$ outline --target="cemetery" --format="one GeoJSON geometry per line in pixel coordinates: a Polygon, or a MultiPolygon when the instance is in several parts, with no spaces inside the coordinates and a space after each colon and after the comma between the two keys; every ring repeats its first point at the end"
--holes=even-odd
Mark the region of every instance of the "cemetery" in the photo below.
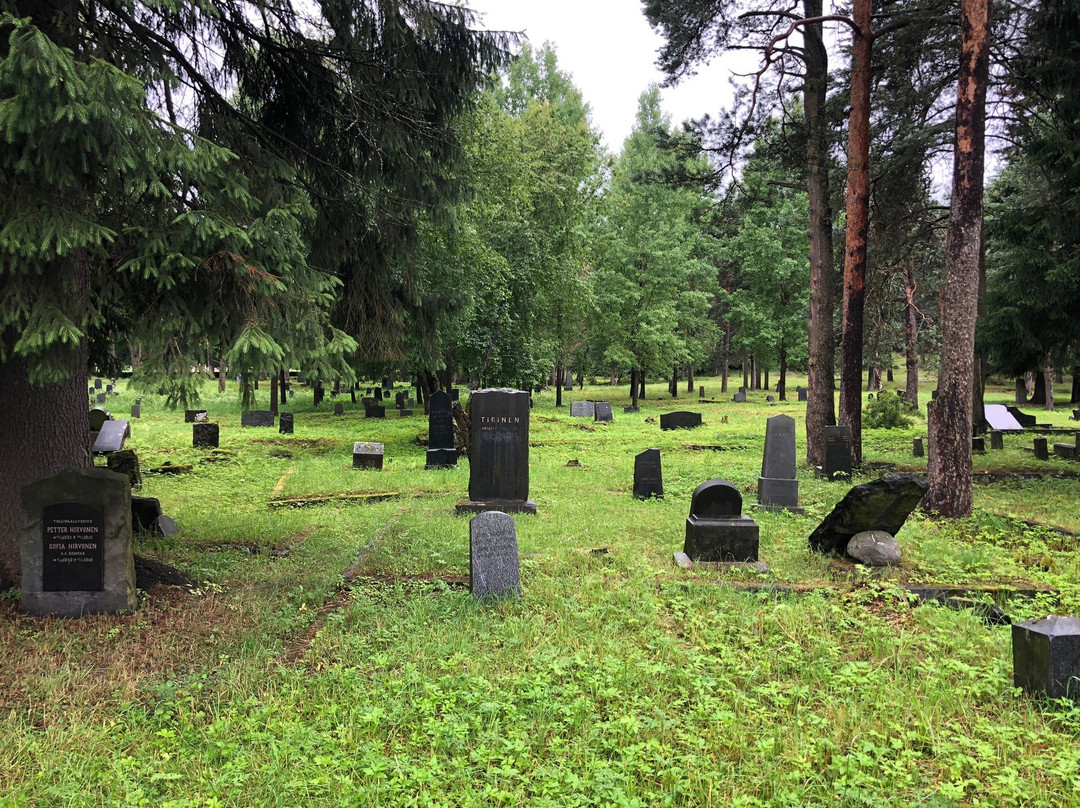
{"type": "MultiPolygon", "coordinates": [[[[838,765],[869,794],[886,761],[908,794],[943,786],[974,765],[1041,780],[1076,753],[1074,685],[1060,673],[1076,663],[1080,596],[1080,466],[1058,454],[1037,459],[1023,432],[1003,432],[1004,447],[975,457],[976,509],[970,519],[945,521],[919,510],[927,462],[909,449],[922,428],[866,430],[867,460],[849,480],[831,480],[806,466],[801,401],[768,404],[764,390],[692,405],[702,424],[692,431],[660,428],[660,416],[683,405],[650,386],[640,410],[589,432],[548,387],[532,397],[500,390],[474,414],[491,422],[497,446],[474,455],[455,441],[445,419],[447,397],[432,397],[434,432],[420,418],[371,421],[362,404],[314,407],[311,389],[298,384],[290,433],[247,428],[233,388],[220,395],[208,382],[201,400],[218,447],[194,444],[183,414],[150,395],[123,453],[137,453],[142,482],[75,515],[107,533],[129,490],[157,509],[126,529],[141,577],[159,565],[187,576],[179,587],[144,578],[133,588],[131,563],[104,552],[79,575],[97,576],[87,593],[56,593],[56,563],[44,588],[0,601],[0,640],[9,658],[0,686],[4,727],[17,742],[0,753],[0,771],[26,771],[26,747],[44,764],[78,747],[84,763],[51,785],[8,775],[7,788],[41,804],[63,789],[88,789],[119,805],[137,789],[161,801],[203,796],[334,804],[321,779],[335,771],[377,801],[435,787],[422,778],[433,748],[442,768],[439,792],[465,800],[479,771],[469,761],[475,744],[512,743],[525,795],[531,780],[562,782],[544,767],[554,747],[586,767],[600,766],[605,743],[622,750],[606,763],[631,793],[702,788],[706,778],[732,776],[734,761],[705,756],[686,782],[644,775],[634,738],[652,738],[648,760],[673,762],[739,738],[783,736],[784,749],[744,749],[739,757],[782,769],[758,787],[777,792],[838,765]],[[535,511],[455,513],[463,497],[497,495],[504,501],[535,501],[535,511]],[[856,562],[853,535],[895,537],[895,558],[856,562]],[[489,464],[528,462],[497,487],[470,479],[477,458],[489,464]],[[527,453],[506,449],[504,428],[515,419],[527,420],[527,453]],[[272,744],[296,744],[288,769],[267,768],[272,744]],[[874,756],[857,764],[844,750],[859,738],[873,739],[874,756]],[[125,748],[126,769],[108,749],[118,742],[125,748]],[[673,726],[637,726],[659,714],[673,726]],[[465,746],[443,732],[475,733],[465,746]],[[382,769],[391,754],[411,768],[382,769]],[[188,474],[158,473],[168,466],[191,467],[188,474]]],[[[626,391],[586,385],[590,397],[623,405],[626,391]]],[[[1055,788],[1064,796],[1076,771],[1071,766],[1055,788]]],[[[120,382],[117,410],[136,396],[120,382]]]]}
{"type": "Polygon", "coordinates": [[[0,11],[0,448],[0,808],[495,808],[804,808],[1080,808],[1080,48],[1080,2],[1047,0],[991,8],[986,0],[766,4],[669,0],[562,2],[346,0],[335,2],[8,0],[0,11]]]}

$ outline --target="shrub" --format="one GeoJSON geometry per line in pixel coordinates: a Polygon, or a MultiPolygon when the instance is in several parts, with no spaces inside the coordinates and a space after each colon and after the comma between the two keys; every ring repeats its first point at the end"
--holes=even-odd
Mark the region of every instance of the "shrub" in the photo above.
{"type": "Polygon", "coordinates": [[[866,402],[863,413],[863,426],[869,428],[906,428],[911,426],[910,408],[900,394],[890,395],[883,391],[866,402]]]}

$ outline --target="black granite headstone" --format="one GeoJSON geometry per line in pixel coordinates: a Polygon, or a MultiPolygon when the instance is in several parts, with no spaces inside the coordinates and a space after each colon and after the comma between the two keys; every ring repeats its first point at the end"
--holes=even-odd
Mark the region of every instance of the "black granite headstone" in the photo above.
{"type": "Polygon", "coordinates": [[[661,462],[661,454],[659,449],[651,448],[640,453],[635,457],[633,489],[633,497],[640,499],[647,499],[654,496],[660,498],[664,497],[661,462]]]}
{"type": "Polygon", "coordinates": [[[520,598],[521,588],[515,524],[512,516],[500,511],[486,511],[470,519],[470,592],[478,600],[508,597],[520,598]]]}
{"type": "Polygon", "coordinates": [[[528,499],[529,477],[529,394],[525,391],[506,389],[485,389],[473,393],[470,398],[471,412],[469,461],[470,465],[469,499],[458,503],[456,510],[460,513],[494,510],[535,513],[535,502],[528,499]]]}
{"type": "Polygon", "coordinates": [[[758,480],[758,501],[761,506],[768,508],[781,508],[803,513],[802,509],[798,506],[798,482],[795,478],[796,474],[796,455],[795,420],[788,415],[777,415],[767,419],[765,442],[761,475],[758,480]]]}
{"type": "Polygon", "coordinates": [[[385,407],[381,405],[372,405],[365,408],[365,416],[368,418],[385,418],[385,407]]]}
{"type": "Polygon", "coordinates": [[[381,470],[383,466],[384,452],[384,444],[372,442],[355,442],[353,450],[353,468],[371,470],[381,470]]]}
{"type": "Polygon", "coordinates": [[[1024,413],[1014,406],[1007,406],[1006,409],[1024,429],[1032,428],[1037,426],[1037,417],[1024,413]]]}
{"type": "Polygon", "coordinates": [[[75,502],[65,502],[42,507],[43,548],[42,559],[42,592],[80,591],[102,591],[104,587],[104,547],[102,541],[104,526],[104,515],[101,508],[75,502]]]}
{"type": "Polygon", "coordinates": [[[1027,402],[1027,394],[1025,381],[1022,377],[1015,379],[1015,386],[1014,401],[1017,406],[1025,405],[1027,402]]]}
{"type": "Polygon", "coordinates": [[[922,436],[913,437],[913,457],[920,458],[925,455],[924,444],[924,440],[922,436]]]}
{"type": "Polygon", "coordinates": [[[279,434],[294,434],[294,413],[290,412],[281,412],[278,419],[279,427],[279,434]]]}
{"type": "Polygon", "coordinates": [[[275,412],[268,410],[265,411],[253,410],[242,412],[241,419],[241,427],[269,427],[271,428],[275,426],[275,412]]]}
{"type": "Polygon", "coordinates": [[[459,401],[460,391],[458,388],[451,388],[449,391],[450,396],[452,401],[455,402],[459,401]]]}
{"type": "Polygon", "coordinates": [[[219,424],[206,422],[201,423],[194,423],[192,426],[192,444],[193,448],[219,448],[219,424]]]}
{"type": "Polygon", "coordinates": [[[89,425],[90,431],[95,432],[99,431],[104,423],[112,419],[112,415],[107,411],[101,408],[96,407],[89,411],[89,425]]]}
{"type": "Polygon", "coordinates": [[[437,468],[457,465],[457,452],[455,448],[454,423],[452,412],[452,401],[450,395],[443,390],[433,392],[428,401],[429,421],[426,468],[437,468]]]}
{"type": "Polygon", "coordinates": [[[1056,699],[1063,698],[1080,701],[1080,618],[1051,615],[1047,618],[1031,620],[1014,624],[1012,630],[1014,673],[1014,686],[1022,688],[1028,693],[1056,699]]]}
{"type": "Polygon", "coordinates": [[[703,400],[706,396],[705,387],[700,385],[699,390],[699,398],[703,400]]]}
{"type": "Polygon", "coordinates": [[[1033,441],[1034,453],[1036,459],[1044,461],[1049,461],[1049,454],[1047,440],[1045,437],[1035,437],[1033,441]]]}
{"type": "Polygon", "coordinates": [[[681,411],[660,414],[660,430],[689,429],[698,427],[702,425],[702,417],[701,413],[681,411]]]}
{"type": "Polygon", "coordinates": [[[732,400],[736,403],[746,403],[747,400],[746,393],[741,390],[734,395],[732,400]]]}
{"type": "Polygon", "coordinates": [[[102,424],[92,448],[93,454],[105,454],[121,450],[125,439],[129,432],[129,422],[125,420],[111,420],[102,424]]]}
{"type": "Polygon", "coordinates": [[[613,422],[613,416],[611,403],[606,401],[604,401],[595,403],[595,422],[613,422]]]}
{"type": "Polygon", "coordinates": [[[797,397],[799,402],[807,402],[807,389],[801,386],[797,388],[797,397]]]}
{"type": "Polygon", "coordinates": [[[983,437],[972,437],[972,452],[980,454],[985,453],[985,441],[983,437]]]}
{"type": "Polygon", "coordinates": [[[100,378],[95,378],[94,383],[94,388],[97,390],[101,390],[103,387],[103,380],[100,378]]]}
{"type": "Polygon", "coordinates": [[[824,431],[825,444],[824,461],[820,475],[830,480],[843,479],[850,479],[852,474],[851,451],[852,435],[850,426],[825,426],[824,431]]]}
{"type": "Polygon", "coordinates": [[[334,416],[343,416],[344,412],[344,407],[343,403],[339,402],[334,404],[333,412],[334,416]]]}
{"type": "Polygon", "coordinates": [[[991,444],[991,449],[996,450],[1003,450],[1003,433],[997,430],[993,430],[990,432],[991,444]]]}
{"type": "Polygon", "coordinates": [[[683,551],[691,561],[718,562],[754,562],[758,561],[759,528],[751,518],[742,514],[742,497],[734,485],[723,479],[713,479],[699,485],[693,494],[689,517],[686,523],[685,541],[683,551]]]}

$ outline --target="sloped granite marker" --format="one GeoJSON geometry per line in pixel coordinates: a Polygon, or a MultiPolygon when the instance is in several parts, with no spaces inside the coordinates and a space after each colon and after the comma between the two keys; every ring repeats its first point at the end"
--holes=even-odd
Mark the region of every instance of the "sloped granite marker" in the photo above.
{"type": "Polygon", "coordinates": [[[129,433],[129,422],[125,420],[111,420],[103,423],[98,433],[92,448],[93,454],[106,454],[123,449],[124,441],[129,433]]]}
{"type": "Polygon", "coordinates": [[[23,512],[21,609],[35,615],[77,618],[85,615],[131,611],[136,608],[135,572],[131,541],[131,498],[129,482],[125,476],[99,467],[65,471],[30,483],[21,490],[23,512]]]}
{"type": "Polygon", "coordinates": [[[847,544],[855,535],[864,531],[883,531],[893,536],[899,532],[909,514],[919,505],[928,488],[928,481],[925,476],[916,474],[891,474],[880,479],[853,487],[809,536],[810,549],[818,552],[844,554],[847,544]]]}
{"type": "Polygon", "coordinates": [[[1055,616],[1017,623],[1012,626],[1014,674],[1014,686],[1023,688],[1029,694],[1080,701],[1080,618],[1055,616]]]}
{"type": "Polygon", "coordinates": [[[475,599],[480,600],[510,597],[521,598],[521,587],[515,523],[511,515],[498,511],[486,511],[470,519],[470,590],[475,599]]]}

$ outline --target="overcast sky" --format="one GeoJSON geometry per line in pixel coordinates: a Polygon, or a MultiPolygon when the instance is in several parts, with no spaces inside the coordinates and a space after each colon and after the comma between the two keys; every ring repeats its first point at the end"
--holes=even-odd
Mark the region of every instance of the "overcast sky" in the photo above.
{"type": "MultiPolygon", "coordinates": [[[[470,8],[483,14],[483,29],[524,32],[535,48],[549,40],[555,47],[560,68],[570,75],[591,108],[593,122],[610,151],[618,153],[633,126],[639,97],[651,83],[661,83],[664,77],[655,64],[663,39],[653,31],[642,13],[640,0],[463,0],[470,8]]],[[[662,89],[663,106],[675,125],[686,119],[715,113],[729,102],[731,95],[728,78],[731,70],[724,66],[702,67],[697,76],[684,80],[676,87],[662,89]]]]}

